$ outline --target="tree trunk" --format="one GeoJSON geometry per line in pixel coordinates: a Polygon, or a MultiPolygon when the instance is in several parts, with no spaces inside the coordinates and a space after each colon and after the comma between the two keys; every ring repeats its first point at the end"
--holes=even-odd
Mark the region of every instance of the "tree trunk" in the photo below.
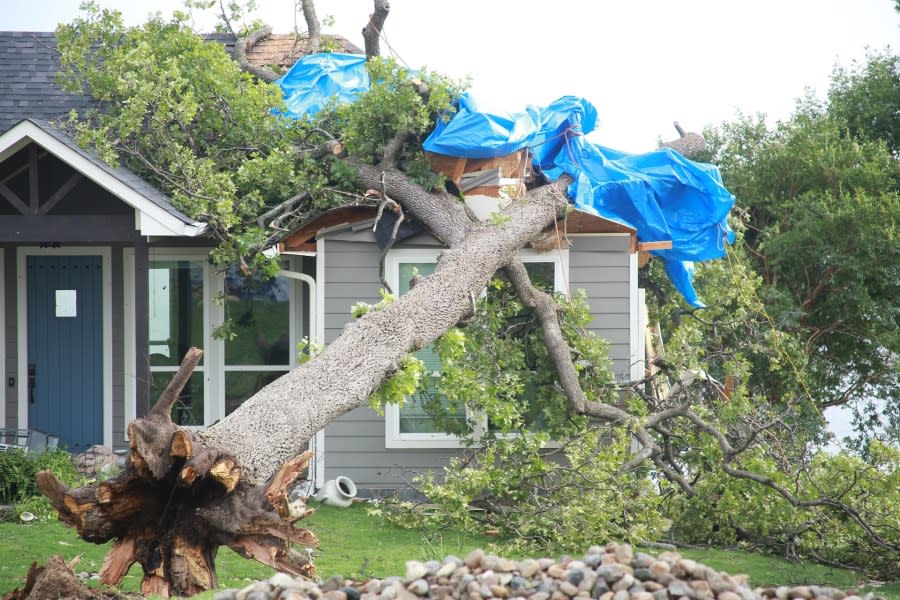
{"type": "Polygon", "coordinates": [[[371,393],[397,369],[403,356],[424,347],[472,312],[473,303],[497,270],[509,264],[519,249],[549,225],[565,202],[565,180],[538,189],[506,209],[504,225],[476,224],[469,221],[459,200],[447,193],[431,194],[408,182],[401,172],[356,164],[362,185],[384,185],[385,192],[411,210],[451,246],[440,255],[433,275],[423,279],[399,300],[350,324],[324,353],[268,385],[216,425],[196,433],[179,428],[170,418],[171,408],[203,352],[193,349],[147,417],[135,420],[127,427],[131,450],[129,465],[118,477],[104,483],[69,490],[48,471],[40,472],[37,482],[65,523],[76,528],[81,538],[96,543],[117,540],[101,569],[101,581],[116,586],[134,562],[140,563],[144,572],[142,592],[163,595],[192,595],[216,586],[214,559],[219,546],[225,545],[246,557],[293,574],[312,575],[315,571],[304,554],[292,550],[289,544],[316,545],[316,536],[293,525],[308,514],[304,501],[288,502],[289,487],[305,470],[312,455],[305,449],[312,436],[335,418],[366,404],[371,393]]]}
{"type": "Polygon", "coordinates": [[[374,0],[374,10],[370,17],[369,21],[362,31],[367,60],[380,55],[380,38],[384,24],[390,10],[390,3],[386,0],[374,0]]]}

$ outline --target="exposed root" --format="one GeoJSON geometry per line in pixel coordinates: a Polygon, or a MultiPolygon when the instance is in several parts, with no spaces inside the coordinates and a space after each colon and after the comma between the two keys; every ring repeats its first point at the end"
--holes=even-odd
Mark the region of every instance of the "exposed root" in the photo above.
{"type": "Polygon", "coordinates": [[[315,572],[307,554],[292,550],[291,545],[316,546],[318,541],[313,533],[294,526],[294,522],[310,514],[304,499],[288,502],[288,487],[307,469],[312,453],[307,452],[284,464],[277,474],[264,484],[254,485],[242,480],[240,462],[171,422],[170,409],[203,352],[192,350],[148,417],[131,422],[128,429],[131,451],[131,463],[114,479],[94,485],[69,489],[48,470],[38,473],[37,484],[59,513],[60,520],[76,529],[83,539],[96,543],[117,540],[99,572],[102,583],[117,586],[135,561],[140,564],[145,574],[140,587],[143,594],[190,596],[217,586],[214,560],[218,547],[225,545],[242,555],[288,573],[312,577],[315,572]]]}

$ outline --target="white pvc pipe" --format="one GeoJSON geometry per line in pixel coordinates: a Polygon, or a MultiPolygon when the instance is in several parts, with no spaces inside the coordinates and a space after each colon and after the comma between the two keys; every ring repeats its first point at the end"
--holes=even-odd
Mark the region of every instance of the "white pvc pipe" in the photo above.
{"type": "Polygon", "coordinates": [[[357,494],[357,488],[354,482],[345,476],[339,476],[335,479],[327,481],[313,499],[327,505],[346,508],[350,506],[357,494]]]}
{"type": "Polygon", "coordinates": [[[317,338],[317,311],[316,313],[317,294],[316,281],[310,276],[303,273],[285,270],[279,270],[278,275],[284,277],[301,281],[307,284],[310,287],[308,312],[309,316],[309,331],[307,336],[310,342],[321,343],[317,338]]]}

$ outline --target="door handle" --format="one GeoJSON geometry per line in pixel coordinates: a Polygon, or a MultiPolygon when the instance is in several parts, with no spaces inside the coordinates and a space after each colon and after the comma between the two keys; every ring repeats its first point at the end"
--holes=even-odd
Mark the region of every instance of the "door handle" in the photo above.
{"type": "Polygon", "coordinates": [[[36,364],[28,364],[28,386],[29,404],[35,404],[34,388],[36,387],[36,364]]]}

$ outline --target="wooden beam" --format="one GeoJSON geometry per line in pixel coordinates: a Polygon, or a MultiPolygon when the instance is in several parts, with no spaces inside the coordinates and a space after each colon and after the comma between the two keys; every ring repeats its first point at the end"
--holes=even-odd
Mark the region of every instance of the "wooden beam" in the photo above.
{"type": "Polygon", "coordinates": [[[642,252],[646,252],[654,250],[672,249],[672,243],[671,239],[666,241],[638,242],[637,247],[638,251],[642,252]]]}
{"type": "Polygon", "coordinates": [[[39,182],[38,159],[38,152],[36,144],[29,145],[29,194],[30,214],[36,215],[39,214],[39,182]]]}
{"type": "MultiPolygon", "coordinates": [[[[24,164],[13,170],[3,177],[0,182],[5,183],[9,182],[12,179],[29,168],[28,164],[24,164]]],[[[41,149],[38,154],[38,162],[49,154],[49,153],[41,149]]]]}
{"type": "Polygon", "coordinates": [[[0,182],[0,192],[7,200],[15,208],[23,215],[29,215],[29,207],[10,189],[4,183],[0,182]]]}
{"type": "Polygon", "coordinates": [[[44,215],[48,214],[59,202],[67,196],[70,191],[82,180],[83,176],[80,172],[75,172],[44,204],[40,206],[39,214],[44,215]]]}

